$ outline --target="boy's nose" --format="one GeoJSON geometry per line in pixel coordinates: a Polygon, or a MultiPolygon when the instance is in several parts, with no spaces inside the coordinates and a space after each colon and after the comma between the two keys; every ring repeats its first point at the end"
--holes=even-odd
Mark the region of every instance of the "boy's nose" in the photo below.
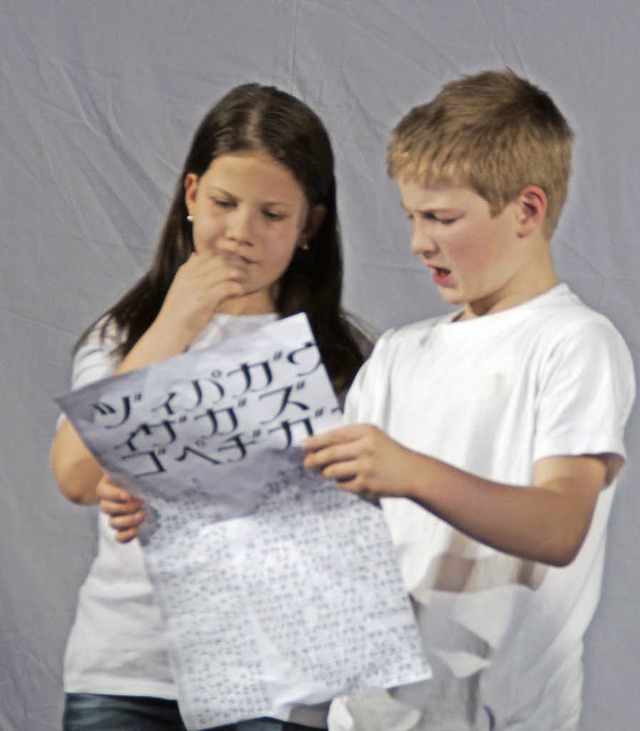
{"type": "Polygon", "coordinates": [[[413,232],[410,244],[410,249],[413,254],[430,257],[437,253],[438,247],[435,241],[423,231],[416,228],[413,232]]]}

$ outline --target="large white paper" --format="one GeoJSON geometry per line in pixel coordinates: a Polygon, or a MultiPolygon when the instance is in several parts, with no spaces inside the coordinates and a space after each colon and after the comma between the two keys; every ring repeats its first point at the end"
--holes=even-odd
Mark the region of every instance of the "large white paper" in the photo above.
{"type": "Polygon", "coordinates": [[[92,384],[57,400],[98,460],[114,480],[146,500],[148,517],[140,533],[148,572],[165,619],[182,716],[191,730],[263,716],[285,717],[295,705],[315,705],[362,687],[393,687],[429,677],[412,611],[395,560],[383,512],[304,469],[299,444],[307,436],[340,422],[339,408],[305,315],[295,315],[205,350],[190,352],[152,366],[92,384]]]}

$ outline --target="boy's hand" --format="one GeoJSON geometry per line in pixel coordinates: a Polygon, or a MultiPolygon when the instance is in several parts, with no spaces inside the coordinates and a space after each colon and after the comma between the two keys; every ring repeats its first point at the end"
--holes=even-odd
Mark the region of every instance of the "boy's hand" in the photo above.
{"type": "Polygon", "coordinates": [[[113,483],[107,476],[103,475],[96,488],[96,494],[98,498],[100,510],[110,517],[109,523],[116,533],[116,540],[121,543],[127,543],[137,536],[137,528],[145,520],[145,514],[143,510],[143,504],[141,500],[133,497],[127,490],[113,483]]]}
{"type": "Polygon", "coordinates": [[[599,494],[606,481],[607,459],[602,455],[564,456],[541,459],[535,465],[532,485],[517,485],[498,483],[461,470],[431,457],[405,448],[371,425],[348,425],[311,437],[301,445],[306,452],[305,467],[319,471],[324,477],[336,480],[340,487],[369,499],[388,496],[409,498],[475,540],[519,557],[556,566],[565,566],[573,560],[584,541],[599,494]]]}
{"type": "Polygon", "coordinates": [[[396,442],[379,429],[371,425],[358,424],[344,426],[311,437],[304,442],[302,446],[306,453],[304,464],[306,468],[318,471],[325,478],[335,480],[342,489],[356,493],[369,500],[387,496],[401,496],[410,497],[414,488],[412,482],[420,472],[419,464],[421,456],[396,442]]]}

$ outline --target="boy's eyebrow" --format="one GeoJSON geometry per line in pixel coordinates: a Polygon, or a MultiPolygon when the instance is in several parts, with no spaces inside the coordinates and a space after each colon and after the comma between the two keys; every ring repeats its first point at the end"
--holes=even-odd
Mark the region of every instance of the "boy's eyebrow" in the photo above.
{"type": "MultiPolygon", "coordinates": [[[[420,213],[435,213],[444,212],[451,213],[460,211],[460,207],[441,205],[423,205],[413,209],[420,213]]],[[[401,201],[401,206],[405,212],[410,213],[410,209],[401,201]]]]}

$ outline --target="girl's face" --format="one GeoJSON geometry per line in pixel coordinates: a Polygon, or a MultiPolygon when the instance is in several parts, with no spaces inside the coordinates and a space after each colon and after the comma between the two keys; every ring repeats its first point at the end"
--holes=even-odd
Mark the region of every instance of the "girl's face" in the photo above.
{"type": "Polygon", "coordinates": [[[303,189],[289,170],[262,151],[222,155],[215,159],[203,175],[188,174],[184,180],[186,205],[193,220],[193,240],[196,253],[208,252],[223,256],[244,273],[245,294],[241,297],[227,300],[222,310],[239,314],[256,314],[274,311],[279,282],[291,262],[297,246],[303,245],[314,233],[324,214],[323,206],[315,206],[311,211],[303,189]]]}

